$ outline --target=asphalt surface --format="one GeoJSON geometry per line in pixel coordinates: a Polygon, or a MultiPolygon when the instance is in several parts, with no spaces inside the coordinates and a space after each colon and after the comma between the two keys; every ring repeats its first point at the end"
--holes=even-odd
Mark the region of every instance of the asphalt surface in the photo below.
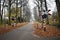
{"type": "Polygon", "coordinates": [[[32,23],[30,23],[28,24],[23,27],[15,29],[12,31],[2,35],[0,35],[0,40],[60,40],[60,37],[53,37],[47,38],[49,37],[45,38],[47,37],[40,37],[33,34],[33,27],[32,23]]]}

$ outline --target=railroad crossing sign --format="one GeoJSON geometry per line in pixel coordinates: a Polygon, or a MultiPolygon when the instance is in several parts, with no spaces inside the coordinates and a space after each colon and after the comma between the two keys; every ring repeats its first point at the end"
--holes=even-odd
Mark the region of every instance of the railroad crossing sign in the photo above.
{"type": "Polygon", "coordinates": [[[47,18],[47,14],[46,14],[42,15],[43,20],[45,18],[47,18]]]}

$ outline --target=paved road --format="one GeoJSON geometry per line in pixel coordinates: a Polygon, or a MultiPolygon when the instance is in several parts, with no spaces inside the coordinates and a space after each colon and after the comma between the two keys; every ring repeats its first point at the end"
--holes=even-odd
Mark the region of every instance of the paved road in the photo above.
{"type": "Polygon", "coordinates": [[[52,37],[54,38],[50,37],[50,38],[39,37],[35,35],[33,35],[32,31],[33,33],[33,27],[32,23],[30,23],[26,25],[25,26],[14,30],[3,35],[0,35],[0,40],[59,40],[60,38],[52,37]]]}

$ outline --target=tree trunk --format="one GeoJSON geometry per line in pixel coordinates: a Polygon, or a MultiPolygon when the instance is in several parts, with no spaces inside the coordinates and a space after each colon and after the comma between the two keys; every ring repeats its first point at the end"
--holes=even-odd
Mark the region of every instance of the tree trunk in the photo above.
{"type": "Polygon", "coordinates": [[[59,25],[60,27],[60,0],[56,0],[57,9],[58,13],[58,17],[59,25]]]}
{"type": "MultiPolygon", "coordinates": [[[[3,6],[1,16],[1,25],[3,22],[3,17],[2,19],[3,14],[4,4],[5,0],[3,0],[3,6]]],[[[1,7],[0,6],[0,8],[1,8],[1,7]]]]}
{"type": "Polygon", "coordinates": [[[9,25],[11,25],[11,17],[10,19],[11,13],[11,0],[9,0],[9,25]]]}
{"type": "Polygon", "coordinates": [[[18,8],[18,0],[16,0],[16,23],[17,25],[17,20],[18,8]]]}
{"type": "Polygon", "coordinates": [[[0,3],[0,25],[2,23],[1,20],[1,0],[0,3]]]}
{"type": "MultiPolygon", "coordinates": [[[[47,12],[48,10],[46,0],[43,1],[45,1],[45,6],[47,12]]],[[[47,14],[47,24],[49,24],[49,19],[47,14]]]]}

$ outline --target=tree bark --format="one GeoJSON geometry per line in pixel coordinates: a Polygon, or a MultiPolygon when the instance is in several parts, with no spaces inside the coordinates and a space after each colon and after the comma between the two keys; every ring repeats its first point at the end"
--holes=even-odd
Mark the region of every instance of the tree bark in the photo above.
{"type": "Polygon", "coordinates": [[[1,20],[1,0],[0,3],[0,25],[2,23],[1,20]]]}
{"type": "Polygon", "coordinates": [[[58,17],[59,25],[60,27],[60,0],[56,0],[57,9],[58,13],[58,17]]]}
{"type": "Polygon", "coordinates": [[[11,25],[11,17],[10,19],[11,13],[11,0],[9,0],[9,25],[11,25]]]}
{"type": "MultiPolygon", "coordinates": [[[[47,12],[48,10],[46,0],[43,1],[45,1],[45,6],[47,12]]],[[[47,24],[49,24],[49,20],[48,15],[47,13],[47,24]]]]}
{"type": "Polygon", "coordinates": [[[18,8],[18,0],[16,0],[16,23],[17,25],[17,20],[18,8]]]}

